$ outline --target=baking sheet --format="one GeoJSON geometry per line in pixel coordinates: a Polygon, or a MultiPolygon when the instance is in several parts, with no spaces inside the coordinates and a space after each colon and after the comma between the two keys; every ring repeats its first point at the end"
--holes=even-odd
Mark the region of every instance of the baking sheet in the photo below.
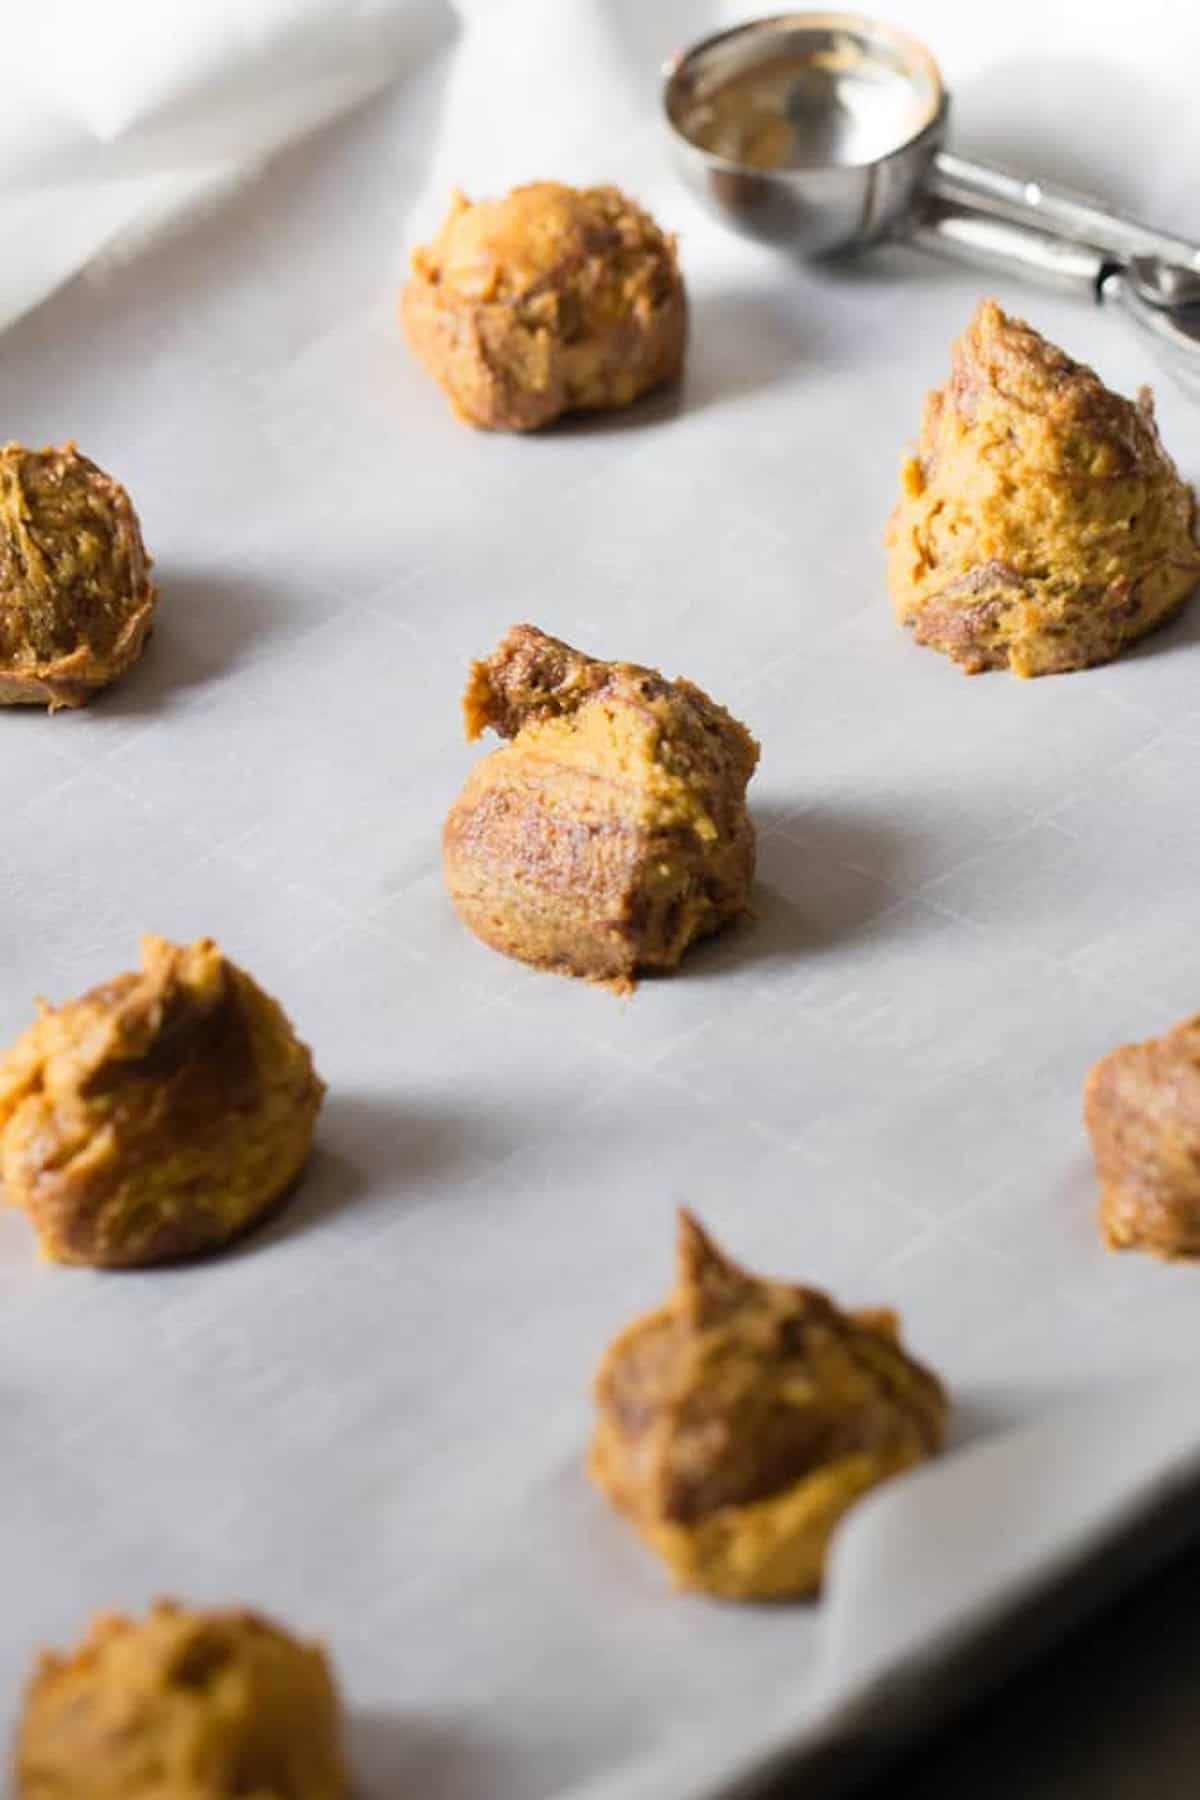
{"type": "MultiPolygon", "coordinates": [[[[781,1748],[812,1746],[854,1697],[1079,1556],[1192,1462],[1199,1440],[1184,1366],[1196,1351],[1197,1272],[1102,1251],[1078,1104],[1084,1071],[1113,1042],[1160,1029],[1196,1005],[1197,609],[1113,668],[1037,683],[967,678],[896,631],[884,594],[880,540],[902,449],[982,286],[977,277],[894,251],[842,271],[804,272],[720,234],[665,173],[649,107],[657,54],[717,10],[515,3],[471,9],[459,41],[408,84],[290,155],[231,208],[105,281],[82,279],[0,339],[4,431],[35,443],[70,435],[134,491],[164,591],[158,632],[142,667],[85,714],[5,717],[8,847],[0,890],[0,1033],[15,1035],[37,990],[61,1000],[135,960],[137,933],[212,934],[286,1004],[331,1086],[313,1167],[290,1209],[227,1258],[190,1268],[113,1277],[37,1266],[23,1220],[0,1215],[0,1397],[6,1478],[0,1707],[12,1707],[34,1644],[71,1641],[87,1612],[170,1591],[198,1601],[249,1600],[329,1639],[345,1689],[362,1792],[446,1800],[671,1800],[720,1790],[781,1748]],[[677,1596],[583,1478],[590,1367],[613,1329],[667,1290],[675,1201],[685,1200],[747,1264],[827,1285],[844,1304],[889,1303],[955,1394],[955,1455],[859,1509],[823,1606],[740,1610],[677,1596]],[[698,681],[748,722],[765,747],[751,795],[761,837],[758,917],[627,1000],[507,963],[462,933],[441,894],[437,832],[475,751],[458,742],[464,667],[516,619],[698,681]],[[390,301],[403,241],[434,221],[451,178],[482,191],[539,174],[621,180],[678,230],[695,309],[687,386],[629,416],[517,442],[456,426],[400,344],[390,301]]],[[[959,99],[959,142],[1096,185],[1193,233],[1174,84],[1193,56],[1195,27],[1155,6],[1136,47],[1101,10],[1080,53],[1068,7],[1010,6],[982,40],[964,8],[912,5],[907,21],[936,44],[959,99]]],[[[1197,477],[1196,416],[1114,317],[995,280],[985,285],[1127,391],[1155,379],[1165,442],[1197,477]]]]}

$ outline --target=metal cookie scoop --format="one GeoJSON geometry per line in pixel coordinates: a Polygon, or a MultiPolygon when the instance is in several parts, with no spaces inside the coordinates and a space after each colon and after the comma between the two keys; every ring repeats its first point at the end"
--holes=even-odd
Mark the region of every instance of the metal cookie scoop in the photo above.
{"type": "Polygon", "coordinates": [[[1078,192],[943,150],[950,101],[936,63],[923,44],[893,27],[853,13],[794,13],[755,21],[709,37],[674,58],[664,70],[663,104],[676,161],[687,183],[710,209],[750,237],[817,257],[890,237],[982,266],[1029,275],[1095,300],[1118,300],[1167,365],[1200,399],[1200,247],[1135,221],[1078,192]]]}

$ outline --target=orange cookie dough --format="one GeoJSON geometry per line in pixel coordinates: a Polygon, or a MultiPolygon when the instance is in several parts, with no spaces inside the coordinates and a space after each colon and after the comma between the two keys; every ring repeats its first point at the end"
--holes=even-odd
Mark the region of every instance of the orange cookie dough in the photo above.
{"type": "Polygon", "coordinates": [[[122,975],[56,1010],[42,1002],[39,1018],[0,1060],[0,1169],[8,1202],[27,1211],[44,1255],[56,1261],[110,1267],[151,1264],[214,1249],[250,1227],[288,1191],[305,1163],[324,1088],[280,1006],[205,938],[183,949],[149,935],[142,940],[143,970],[122,975]]]}
{"type": "Polygon", "coordinates": [[[110,1614],[96,1618],[79,1646],[67,1655],[43,1654],[30,1682],[16,1741],[14,1768],[17,1800],[343,1800],[349,1790],[341,1752],[338,1699],[324,1653],[251,1612],[240,1610],[197,1612],[160,1600],[141,1622],[110,1614]]]}
{"type": "Polygon", "coordinates": [[[745,805],[745,788],[757,762],[758,746],[745,728],[692,684],[636,665],[591,659],[527,624],[512,627],[490,659],[474,663],[463,705],[470,740],[489,727],[512,742],[475,766],[447,819],[443,836],[444,869],[451,899],[466,925],[490,946],[534,964],[624,985],[640,970],[674,968],[690,943],[746,911],[754,865],[754,833],[745,805]]]}
{"type": "Polygon", "coordinates": [[[893,1313],[844,1313],[819,1291],[756,1278],[731,1263],[686,1212],[680,1212],[676,1287],[665,1305],[629,1324],[611,1343],[597,1371],[595,1394],[598,1416],[590,1457],[590,1475],[670,1568],[678,1584],[731,1600],[757,1601],[809,1595],[820,1586],[829,1539],[844,1513],[871,1487],[934,1454],[942,1443],[947,1403],[938,1380],[901,1350],[893,1313]]]}
{"type": "Polygon", "coordinates": [[[1200,580],[1200,550],[1194,534],[1194,498],[1161,445],[1147,388],[1134,403],[1108,390],[1093,370],[1075,362],[1023,322],[1006,316],[994,301],[983,301],[953,352],[949,383],[926,398],[917,453],[902,466],[902,492],[887,529],[889,587],[896,615],[919,642],[944,652],[970,673],[1006,666],[1021,677],[1068,671],[1109,660],[1178,610],[1200,580]]]}
{"type": "Polygon", "coordinates": [[[515,188],[503,199],[472,203],[455,191],[446,220],[432,243],[415,251],[400,305],[403,328],[418,359],[447,392],[454,410],[468,424],[498,430],[527,431],[542,427],[568,412],[620,407],[682,372],[688,313],[674,242],[642,210],[613,186],[578,189],[550,181],[515,188]]]}
{"type": "Polygon", "coordinates": [[[157,597],[136,514],[124,488],[69,444],[36,451],[11,443],[0,447],[0,704],[45,704],[52,710],[79,706],[137,662],[150,630],[157,597]]]}
{"type": "Polygon", "coordinates": [[[1101,1188],[1100,1224],[1108,1245],[1114,1249],[1141,1248],[1165,1258],[1200,1257],[1200,1019],[1200,1015],[1180,1023],[1160,1038],[1116,1048],[1093,1067],[1085,1085],[1084,1108],[1101,1188]]]}

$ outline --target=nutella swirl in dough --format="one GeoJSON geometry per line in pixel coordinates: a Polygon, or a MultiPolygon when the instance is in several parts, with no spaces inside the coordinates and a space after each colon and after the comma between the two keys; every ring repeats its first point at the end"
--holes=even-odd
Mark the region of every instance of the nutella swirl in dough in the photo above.
{"type": "Polygon", "coordinates": [[[902,494],[887,527],[889,585],[895,613],[919,642],[942,651],[970,673],[1006,666],[1021,677],[1068,671],[1107,661],[1175,613],[1200,581],[1200,550],[1194,534],[1195,500],[1161,445],[1147,388],[1133,402],[1108,390],[1097,375],[986,300],[953,350],[949,383],[926,398],[917,454],[903,464],[902,494]]]}
{"type": "Polygon", "coordinates": [[[464,701],[467,736],[473,740],[488,726],[511,742],[476,765],[447,819],[443,835],[444,868],[450,896],[465,924],[489,945],[532,964],[628,986],[637,971],[674,968],[691,942],[746,911],[754,865],[754,833],[745,805],[745,789],[757,762],[759,748],[746,729],[694,685],[633,664],[597,661],[526,624],[512,627],[490,659],[474,663],[464,701]]]}
{"type": "Polygon", "coordinates": [[[820,1585],[829,1539],[843,1515],[865,1491],[936,1453],[942,1442],[948,1401],[938,1380],[900,1348],[895,1315],[882,1311],[846,1314],[820,1291],[755,1277],[731,1263],[687,1212],[680,1212],[676,1287],[665,1305],[637,1319],[612,1340],[594,1381],[597,1419],[590,1460],[591,1476],[671,1570],[677,1582],[731,1600],[752,1601],[807,1596],[820,1585]]]}
{"type": "Polygon", "coordinates": [[[146,1265],[213,1250],[247,1229],[288,1192],[307,1158],[324,1088],[281,1008],[207,938],[182,948],[150,935],[142,943],[143,970],[123,974],[56,1010],[40,1002],[40,1017],[0,1059],[0,1162],[4,1199],[28,1213],[44,1256],[60,1262],[110,1267],[146,1265]]]}
{"type": "Polygon", "coordinates": [[[136,514],[126,490],[69,444],[36,451],[11,443],[0,448],[0,704],[43,704],[52,710],[83,705],[95,692],[127,671],[139,658],[151,627],[157,597],[136,514]]]}
{"type": "Polygon", "coordinates": [[[553,182],[537,182],[513,190],[503,199],[473,203],[456,191],[447,218],[431,243],[414,251],[411,276],[401,294],[401,322],[415,355],[446,392],[457,416],[475,427],[522,432],[545,426],[565,413],[622,407],[681,373],[687,333],[687,307],[674,243],[641,208],[612,186],[578,189],[553,182]]]}

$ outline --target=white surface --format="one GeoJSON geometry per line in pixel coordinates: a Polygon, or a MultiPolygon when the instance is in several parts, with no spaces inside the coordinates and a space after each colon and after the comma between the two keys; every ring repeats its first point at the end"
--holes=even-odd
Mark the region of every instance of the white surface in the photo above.
{"type": "MultiPolygon", "coordinates": [[[[894,253],[851,272],[802,273],[720,235],[665,173],[648,104],[656,56],[703,8],[606,14],[556,3],[483,12],[453,55],[295,152],[227,210],[105,281],[74,284],[0,340],[4,430],[34,443],[72,435],[135,493],[163,589],[160,628],[142,667],[86,714],[0,718],[10,782],[0,914],[0,1035],[22,1028],[37,989],[59,1000],[133,961],[139,930],[214,935],[288,1006],[331,1087],[312,1170],[290,1210],[230,1257],[193,1268],[116,1277],[37,1266],[23,1220],[0,1215],[0,1398],[8,1498],[0,1547],[0,1695],[13,1704],[34,1643],[71,1641],[88,1611],[171,1591],[196,1600],[249,1599],[330,1640],[344,1685],[363,1792],[441,1800],[688,1800],[769,1746],[800,1739],[883,1665],[960,1627],[1082,1547],[1197,1447],[1190,1388],[1062,1415],[1071,1397],[1194,1355],[1198,1272],[1103,1252],[1078,1104],[1083,1073],[1110,1044],[1162,1028],[1196,1005],[1194,792],[1200,761],[1196,610],[1117,667],[1050,681],[969,680],[895,629],[884,593],[880,532],[922,400],[981,289],[973,275],[894,253]],[[673,1203],[683,1198],[749,1265],[827,1285],[846,1304],[889,1303],[955,1394],[957,1455],[859,1510],[824,1606],[740,1611],[677,1595],[583,1478],[590,1368],[611,1331],[668,1287],[673,1203]],[[589,649],[686,672],[747,720],[765,747],[751,795],[761,834],[759,917],[626,1001],[494,957],[458,928],[440,890],[438,827],[476,751],[459,742],[458,698],[468,660],[525,617],[589,649]],[[408,357],[392,319],[399,244],[434,218],[450,178],[481,187],[546,173],[619,179],[679,230],[696,323],[686,389],[622,419],[518,442],[464,431],[408,357]]],[[[1183,124],[1167,103],[1195,48],[1166,7],[1145,9],[1145,81],[1102,13],[1068,63],[1067,8],[1010,5],[975,45],[958,8],[911,7],[959,96],[959,140],[1101,188],[1182,228],[1183,124]],[[1043,48],[1056,70],[1055,108],[1035,103],[1043,48]]],[[[1154,373],[1119,319],[995,282],[995,291],[1129,392],[1154,373]]],[[[1163,435],[1190,476],[1200,475],[1195,411],[1159,382],[1163,435]]]]}

